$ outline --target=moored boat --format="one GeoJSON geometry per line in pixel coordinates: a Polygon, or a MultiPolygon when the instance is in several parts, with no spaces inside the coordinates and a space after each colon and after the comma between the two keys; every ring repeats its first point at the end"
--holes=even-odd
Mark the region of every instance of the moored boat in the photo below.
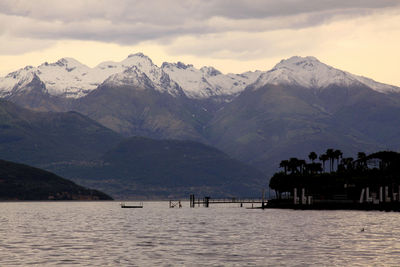
{"type": "Polygon", "coordinates": [[[121,205],[121,208],[143,208],[143,202],[141,202],[137,205],[131,205],[124,203],[119,204],[121,205]]]}

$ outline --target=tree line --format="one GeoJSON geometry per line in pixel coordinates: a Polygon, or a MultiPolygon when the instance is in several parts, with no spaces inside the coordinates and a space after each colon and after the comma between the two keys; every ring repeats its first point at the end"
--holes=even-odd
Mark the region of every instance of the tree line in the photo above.
{"type": "Polygon", "coordinates": [[[293,157],[286,160],[282,160],[278,166],[283,170],[276,173],[271,177],[269,186],[277,193],[279,199],[282,192],[292,192],[294,187],[306,187],[308,191],[322,193],[327,195],[339,192],[350,191],[343,190],[345,184],[354,188],[355,193],[364,186],[372,186],[380,184],[400,184],[400,154],[396,152],[388,151],[377,152],[369,155],[363,152],[359,152],[356,159],[349,157],[343,157],[342,151],[329,148],[319,156],[314,152],[309,152],[308,157],[309,161],[293,157]],[[375,165],[370,165],[375,162],[375,165]]]}
{"type": "Polygon", "coordinates": [[[325,153],[321,154],[319,158],[316,152],[310,152],[308,156],[311,162],[308,163],[304,160],[293,157],[287,160],[281,160],[279,167],[283,169],[285,175],[292,174],[314,174],[326,172],[326,163],[329,162],[329,172],[337,171],[343,169],[351,169],[357,167],[361,167],[365,166],[366,153],[362,152],[358,152],[358,158],[356,161],[351,157],[343,158],[343,153],[339,150],[327,149],[325,153]],[[321,162],[314,162],[318,159],[321,162]]]}

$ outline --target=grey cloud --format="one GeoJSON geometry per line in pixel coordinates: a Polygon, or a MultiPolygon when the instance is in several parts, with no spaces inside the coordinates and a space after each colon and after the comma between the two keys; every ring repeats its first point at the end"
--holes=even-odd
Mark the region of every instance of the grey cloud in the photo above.
{"type": "Polygon", "coordinates": [[[278,16],[287,16],[308,13],[330,11],[335,11],[339,13],[345,10],[355,10],[355,12],[360,12],[356,10],[375,9],[390,7],[399,5],[399,1],[393,0],[382,0],[378,1],[374,0],[317,0],[282,0],[276,1],[254,0],[233,1],[227,0],[216,1],[214,14],[228,17],[241,19],[254,18],[262,18],[278,16]]]}
{"type": "Polygon", "coordinates": [[[205,55],[209,57],[221,59],[233,59],[246,61],[251,60],[256,60],[262,58],[274,57],[278,55],[286,55],[301,54],[307,52],[310,47],[315,47],[323,43],[323,40],[317,40],[316,35],[308,36],[317,42],[310,44],[309,38],[301,38],[302,33],[291,33],[290,36],[271,33],[258,34],[246,33],[245,36],[238,35],[230,36],[209,36],[201,38],[188,38],[181,42],[177,41],[165,47],[168,54],[177,56],[186,55],[195,55],[201,57],[205,55]]]}
{"type": "MultiPolygon", "coordinates": [[[[43,41],[43,40],[38,39],[16,38],[11,37],[6,35],[0,35],[0,55],[17,55],[36,50],[40,50],[48,48],[55,44],[55,42],[50,40],[43,41]]],[[[2,62],[3,64],[4,66],[4,62],[2,62]]]]}
{"type": "Polygon", "coordinates": [[[169,21],[173,23],[177,23],[191,18],[200,19],[207,19],[211,17],[218,16],[235,19],[264,18],[276,16],[285,16],[305,13],[338,10],[338,12],[350,9],[376,9],[390,7],[399,5],[399,0],[281,0],[169,0],[89,0],[54,0],[50,1],[46,0],[2,0],[0,3],[0,13],[21,16],[26,16],[42,20],[58,20],[67,21],[91,19],[106,19],[114,21],[123,21],[164,22],[169,21]]]}
{"type": "Polygon", "coordinates": [[[97,0],[55,0],[51,1],[43,0],[1,0],[0,5],[0,16],[7,19],[8,25],[6,30],[9,35],[20,37],[28,37],[36,39],[70,39],[103,41],[124,44],[133,44],[143,41],[156,39],[162,41],[166,39],[184,35],[197,35],[223,32],[228,31],[265,31],[279,29],[291,29],[311,27],[334,19],[338,16],[358,16],[381,9],[391,7],[398,7],[400,3],[396,0],[275,0],[213,0],[97,0]]]}

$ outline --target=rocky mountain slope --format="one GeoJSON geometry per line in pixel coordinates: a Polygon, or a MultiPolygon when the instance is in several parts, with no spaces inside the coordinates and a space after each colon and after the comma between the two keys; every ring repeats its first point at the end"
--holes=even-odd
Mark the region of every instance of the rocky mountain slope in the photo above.
{"type": "Polygon", "coordinates": [[[80,161],[90,159],[108,150],[122,140],[121,136],[98,123],[76,112],[59,113],[51,112],[34,112],[30,110],[22,108],[8,101],[0,100],[0,158],[39,166],[43,164],[50,164],[54,162],[79,160],[80,161]]]}
{"type": "Polygon", "coordinates": [[[90,164],[60,164],[51,166],[50,169],[83,185],[100,189],[117,198],[133,198],[152,199],[185,198],[192,193],[199,195],[209,195],[216,197],[260,196],[262,188],[266,186],[267,179],[263,174],[254,168],[233,159],[219,150],[194,141],[164,140],[157,140],[141,137],[133,137],[125,140],[102,155],[100,160],[94,161],[90,164]]]}
{"type": "Polygon", "coordinates": [[[357,76],[335,69],[320,62],[312,57],[303,58],[294,57],[276,65],[273,69],[266,73],[262,74],[258,80],[230,103],[223,108],[217,111],[207,127],[208,134],[213,144],[229,154],[250,163],[268,172],[278,165],[279,161],[291,156],[306,158],[310,151],[321,153],[330,147],[339,148],[347,154],[354,155],[359,151],[373,151],[377,149],[400,149],[400,101],[399,87],[380,84],[365,78],[357,76]]]}
{"type": "MultiPolygon", "coordinates": [[[[56,174],[92,188],[100,189],[118,199],[127,198],[166,198],[170,196],[187,197],[190,193],[203,194],[211,194],[215,196],[248,196],[259,193],[260,188],[267,185],[265,176],[253,167],[246,165],[231,158],[215,148],[191,141],[165,140],[156,140],[140,137],[133,137],[126,140],[120,135],[92,120],[76,112],[59,113],[51,112],[38,112],[25,109],[4,100],[0,100],[0,158],[28,164],[48,170],[56,174]]],[[[40,178],[41,176],[29,176],[29,168],[18,168],[19,172],[13,173],[22,180],[8,180],[2,185],[3,178],[0,174],[0,188],[13,189],[19,182],[28,184],[29,188],[48,187],[40,178]],[[27,181],[20,173],[27,170],[27,181]],[[38,177],[38,183],[36,186],[34,178],[38,177]]],[[[19,193],[13,197],[16,199],[28,199],[21,196],[22,192],[16,189],[19,193]]],[[[3,191],[3,195],[12,198],[3,191]]],[[[35,194],[30,192],[30,196],[35,194]]],[[[63,195],[59,198],[68,196],[63,195]]]]}

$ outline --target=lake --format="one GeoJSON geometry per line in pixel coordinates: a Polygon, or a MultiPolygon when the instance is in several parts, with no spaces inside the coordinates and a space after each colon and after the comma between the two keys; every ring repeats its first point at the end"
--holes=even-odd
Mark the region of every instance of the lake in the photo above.
{"type": "Polygon", "coordinates": [[[246,209],[233,205],[189,208],[189,202],[183,202],[183,208],[169,209],[169,202],[144,202],[144,209],[121,209],[118,202],[1,202],[0,207],[0,266],[74,266],[254,266],[392,266],[400,264],[400,213],[372,211],[302,211],[273,209],[269,210],[246,209]]]}

